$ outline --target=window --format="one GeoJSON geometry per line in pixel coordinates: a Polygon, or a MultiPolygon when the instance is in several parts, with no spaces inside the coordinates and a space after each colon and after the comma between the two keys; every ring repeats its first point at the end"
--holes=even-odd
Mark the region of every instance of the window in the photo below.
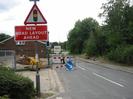
{"type": "Polygon", "coordinates": [[[25,45],[25,42],[23,41],[18,41],[17,40],[16,45],[25,45]]]}

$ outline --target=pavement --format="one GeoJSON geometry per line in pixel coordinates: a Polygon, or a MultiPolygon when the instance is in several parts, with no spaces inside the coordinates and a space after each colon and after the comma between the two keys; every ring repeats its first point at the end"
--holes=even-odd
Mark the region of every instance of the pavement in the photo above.
{"type": "MultiPolygon", "coordinates": [[[[47,98],[50,99],[54,97],[59,93],[61,92],[59,91],[61,91],[63,87],[62,87],[56,72],[54,69],[48,68],[46,69],[42,69],[39,71],[40,79],[40,91],[42,95],[46,94],[46,93],[50,94],[48,93],[52,93],[52,96],[47,98]]],[[[36,87],[36,71],[24,71],[20,72],[17,72],[20,74],[31,79],[34,83],[35,89],[36,87]]],[[[41,99],[47,99],[45,98],[38,98],[41,99]]]]}

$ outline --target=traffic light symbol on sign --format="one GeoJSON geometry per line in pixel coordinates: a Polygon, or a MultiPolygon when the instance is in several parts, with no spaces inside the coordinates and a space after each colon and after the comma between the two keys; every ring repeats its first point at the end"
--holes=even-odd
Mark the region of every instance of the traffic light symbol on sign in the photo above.
{"type": "Polygon", "coordinates": [[[34,9],[33,14],[33,21],[37,22],[38,20],[38,14],[36,9],[34,9]]]}
{"type": "Polygon", "coordinates": [[[24,22],[25,25],[30,24],[47,24],[47,22],[43,15],[42,14],[40,10],[36,4],[35,3],[29,13],[24,22]]]}

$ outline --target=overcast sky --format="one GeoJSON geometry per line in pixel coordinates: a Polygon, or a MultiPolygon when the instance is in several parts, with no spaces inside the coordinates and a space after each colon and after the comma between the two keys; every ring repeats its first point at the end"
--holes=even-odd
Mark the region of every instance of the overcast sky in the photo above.
{"type": "MultiPolygon", "coordinates": [[[[100,23],[103,21],[98,17],[98,15],[101,11],[102,2],[103,3],[104,3],[108,0],[40,0],[37,4],[43,15],[47,21],[48,23],[48,29],[50,33],[49,37],[50,41],[51,42],[55,41],[59,42],[66,41],[67,39],[68,32],[73,28],[76,21],[78,20],[82,20],[86,18],[91,17],[95,19],[100,23]]],[[[8,34],[12,36],[14,36],[14,26],[24,25],[24,22],[28,14],[34,3],[35,2],[31,2],[28,0],[0,0],[0,32],[8,34]]]]}

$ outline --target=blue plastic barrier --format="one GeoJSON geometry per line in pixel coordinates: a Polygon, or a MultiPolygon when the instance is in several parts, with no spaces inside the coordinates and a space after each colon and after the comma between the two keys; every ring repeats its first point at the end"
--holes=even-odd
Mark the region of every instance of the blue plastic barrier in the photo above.
{"type": "Polygon", "coordinates": [[[71,58],[69,58],[66,63],[65,65],[67,69],[67,70],[72,71],[73,69],[73,64],[71,58]]]}

